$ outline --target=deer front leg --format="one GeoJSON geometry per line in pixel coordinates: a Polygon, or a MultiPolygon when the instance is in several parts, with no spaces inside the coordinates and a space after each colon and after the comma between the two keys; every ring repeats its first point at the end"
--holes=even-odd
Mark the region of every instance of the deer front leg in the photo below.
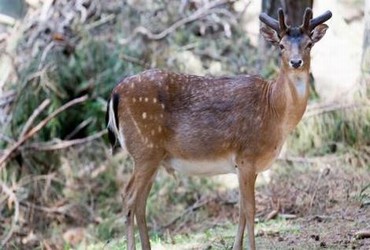
{"type": "Polygon", "coordinates": [[[240,197],[240,218],[239,222],[237,235],[234,244],[234,250],[238,249],[242,249],[243,243],[243,237],[245,225],[246,223],[247,228],[249,243],[249,247],[251,250],[255,250],[254,222],[255,214],[255,181],[257,176],[253,165],[244,160],[238,161],[238,174],[240,197]]]}
{"type": "Polygon", "coordinates": [[[241,193],[240,191],[239,198],[239,220],[237,232],[233,247],[233,250],[241,250],[243,247],[243,241],[245,228],[246,222],[246,217],[244,211],[245,211],[245,207],[244,200],[242,197],[241,193]]]}

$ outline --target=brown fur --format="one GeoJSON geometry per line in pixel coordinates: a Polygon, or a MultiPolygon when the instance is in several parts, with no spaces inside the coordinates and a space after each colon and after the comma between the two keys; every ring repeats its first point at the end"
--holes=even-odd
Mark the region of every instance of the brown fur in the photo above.
{"type": "MultiPolygon", "coordinates": [[[[254,236],[254,185],[257,174],[263,170],[267,169],[278,155],[286,137],[301,119],[307,104],[311,43],[315,43],[308,34],[302,32],[295,36],[286,35],[280,38],[265,28],[266,32],[262,31],[266,39],[282,46],[282,61],[279,75],[275,81],[267,81],[258,76],[243,75],[230,77],[207,77],[179,74],[158,70],[149,70],[123,80],[113,91],[112,96],[119,96],[117,117],[120,125],[117,129],[124,137],[127,150],[134,160],[135,164],[133,176],[127,185],[123,196],[125,208],[127,212],[127,227],[128,249],[134,249],[133,217],[136,216],[143,249],[151,249],[145,220],[145,207],[148,194],[159,166],[163,165],[171,171],[171,160],[178,159],[193,161],[214,161],[231,155],[235,156],[235,165],[240,187],[240,219],[233,249],[242,249],[244,229],[247,225],[250,249],[255,249],[254,236]],[[296,69],[288,63],[293,58],[303,60],[303,66],[296,69]]],[[[322,35],[312,32],[320,39],[325,32],[327,25],[316,28],[322,35]]]]}

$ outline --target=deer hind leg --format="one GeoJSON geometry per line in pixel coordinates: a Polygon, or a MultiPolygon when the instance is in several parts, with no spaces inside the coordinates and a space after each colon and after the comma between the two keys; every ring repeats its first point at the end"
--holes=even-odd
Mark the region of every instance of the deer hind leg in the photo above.
{"type": "Polygon", "coordinates": [[[159,161],[145,161],[135,161],[135,166],[133,174],[130,179],[124,190],[123,199],[126,216],[126,226],[127,248],[130,250],[135,250],[134,223],[134,215],[136,219],[140,235],[142,249],[150,249],[150,244],[146,222],[145,216],[146,206],[146,202],[151,188],[156,174],[159,167],[159,161]]]}
{"type": "Polygon", "coordinates": [[[133,174],[125,187],[122,197],[125,215],[126,219],[125,223],[126,227],[126,231],[127,249],[130,250],[134,250],[135,248],[134,223],[134,206],[136,197],[135,186],[135,174],[133,174]]]}
{"type": "Polygon", "coordinates": [[[244,160],[238,161],[238,173],[240,197],[240,218],[239,222],[237,235],[234,244],[234,250],[238,249],[242,249],[243,243],[243,239],[245,224],[247,227],[248,236],[249,242],[249,249],[255,250],[254,224],[255,214],[255,182],[257,175],[255,172],[255,169],[252,164],[250,164],[244,160]]]}
{"type": "Polygon", "coordinates": [[[157,172],[157,168],[147,168],[145,174],[139,176],[138,182],[141,184],[138,188],[139,197],[137,197],[136,204],[135,212],[136,220],[139,231],[141,242],[142,249],[146,250],[150,249],[150,242],[149,238],[147,225],[146,220],[146,207],[147,199],[149,194],[157,172]]]}

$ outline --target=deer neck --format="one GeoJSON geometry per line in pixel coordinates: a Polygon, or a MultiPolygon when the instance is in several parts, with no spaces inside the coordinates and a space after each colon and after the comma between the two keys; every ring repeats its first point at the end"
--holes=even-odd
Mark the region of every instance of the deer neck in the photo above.
{"type": "Polygon", "coordinates": [[[295,127],[302,117],[305,111],[309,94],[309,70],[308,68],[300,70],[287,69],[283,67],[272,89],[275,103],[277,103],[281,109],[281,113],[284,114],[285,121],[288,128],[287,130],[290,131],[295,127]]]}

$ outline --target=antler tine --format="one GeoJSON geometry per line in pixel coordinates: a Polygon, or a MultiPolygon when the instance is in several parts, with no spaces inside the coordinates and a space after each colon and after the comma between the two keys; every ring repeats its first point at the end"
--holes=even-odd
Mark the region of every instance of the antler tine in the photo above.
{"type": "Polygon", "coordinates": [[[310,26],[310,30],[312,30],[317,26],[320,24],[324,23],[325,22],[331,18],[332,16],[332,12],[330,11],[326,11],[325,13],[311,20],[310,23],[309,28],[310,26]]]}
{"type": "Polygon", "coordinates": [[[279,25],[280,29],[280,33],[283,32],[285,32],[287,29],[287,27],[285,23],[284,10],[283,12],[282,8],[279,8],[278,11],[279,25]]]}
{"type": "Polygon", "coordinates": [[[310,8],[306,8],[305,12],[304,13],[303,21],[302,25],[303,29],[309,31],[310,29],[310,21],[312,18],[312,10],[310,8]]]}
{"type": "Polygon", "coordinates": [[[278,10],[278,17],[279,21],[269,16],[265,13],[261,13],[259,17],[260,21],[264,23],[268,26],[273,29],[279,34],[286,31],[287,29],[287,27],[285,23],[285,19],[283,10],[280,7],[278,10]]]}
{"type": "Polygon", "coordinates": [[[272,18],[265,13],[261,13],[259,16],[260,21],[264,23],[268,26],[273,29],[277,32],[279,33],[280,31],[279,26],[279,22],[273,18],[272,18]]]}

